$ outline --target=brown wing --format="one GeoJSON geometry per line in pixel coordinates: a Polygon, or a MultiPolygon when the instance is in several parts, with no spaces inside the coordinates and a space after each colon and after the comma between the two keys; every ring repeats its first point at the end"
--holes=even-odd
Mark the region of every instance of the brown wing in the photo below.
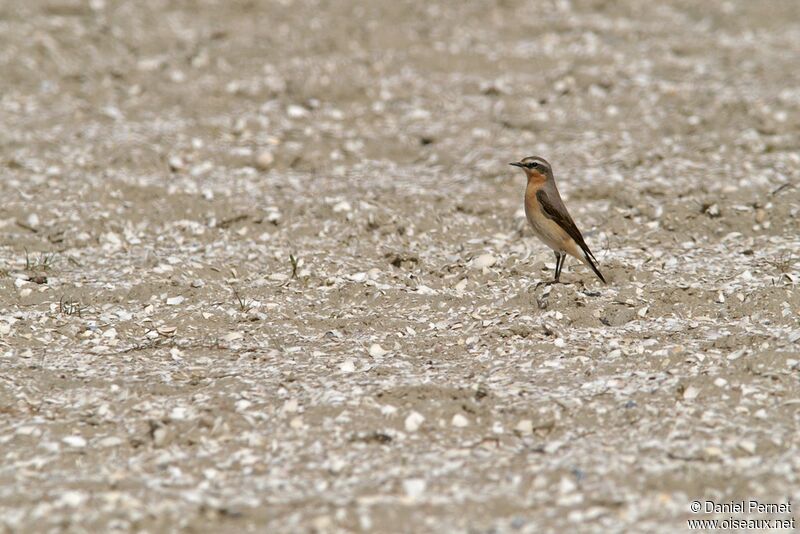
{"type": "Polygon", "coordinates": [[[582,235],[569,214],[560,198],[556,199],[551,199],[543,188],[535,194],[545,215],[561,227],[578,245],[583,251],[595,261],[594,256],[585,242],[582,235]]]}

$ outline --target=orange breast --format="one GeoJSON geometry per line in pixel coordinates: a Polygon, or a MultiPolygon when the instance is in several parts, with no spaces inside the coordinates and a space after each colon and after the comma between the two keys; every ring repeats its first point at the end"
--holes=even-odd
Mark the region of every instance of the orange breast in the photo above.
{"type": "Polygon", "coordinates": [[[557,224],[551,219],[546,216],[540,207],[536,194],[541,188],[543,183],[537,183],[532,180],[528,184],[525,195],[525,210],[527,219],[530,224],[532,229],[536,236],[552,249],[569,253],[575,256],[576,250],[575,245],[567,233],[557,224]]]}

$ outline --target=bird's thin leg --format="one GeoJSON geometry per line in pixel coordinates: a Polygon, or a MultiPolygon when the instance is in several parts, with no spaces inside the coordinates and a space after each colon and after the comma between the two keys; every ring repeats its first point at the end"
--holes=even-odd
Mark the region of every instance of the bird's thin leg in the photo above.
{"type": "Polygon", "coordinates": [[[556,256],[555,276],[553,280],[547,282],[543,281],[538,282],[536,285],[537,288],[542,285],[547,285],[547,286],[558,283],[563,265],[566,255],[565,253],[560,253],[554,250],[555,258],[556,256]]]}
{"type": "Polygon", "coordinates": [[[554,282],[559,282],[562,266],[563,266],[564,254],[557,251],[553,253],[555,253],[556,258],[556,262],[554,282]]]}

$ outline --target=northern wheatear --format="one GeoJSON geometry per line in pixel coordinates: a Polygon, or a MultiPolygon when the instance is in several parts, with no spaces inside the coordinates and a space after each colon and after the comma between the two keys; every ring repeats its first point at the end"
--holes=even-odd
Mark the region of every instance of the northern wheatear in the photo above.
{"type": "Polygon", "coordinates": [[[526,216],[535,234],[555,252],[556,264],[554,281],[558,283],[566,254],[570,254],[591,268],[602,282],[607,282],[596,266],[596,259],[585,242],[579,230],[572,219],[558,192],[551,166],[547,161],[539,157],[528,157],[520,161],[509,164],[522,168],[527,175],[527,185],[524,201],[526,216]]]}

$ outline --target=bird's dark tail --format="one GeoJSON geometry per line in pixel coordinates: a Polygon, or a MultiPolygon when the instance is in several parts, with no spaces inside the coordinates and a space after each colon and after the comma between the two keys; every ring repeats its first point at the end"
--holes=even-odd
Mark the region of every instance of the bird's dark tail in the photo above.
{"type": "Polygon", "coordinates": [[[596,265],[596,259],[588,248],[583,249],[584,256],[587,264],[604,284],[608,284],[596,265]]]}

